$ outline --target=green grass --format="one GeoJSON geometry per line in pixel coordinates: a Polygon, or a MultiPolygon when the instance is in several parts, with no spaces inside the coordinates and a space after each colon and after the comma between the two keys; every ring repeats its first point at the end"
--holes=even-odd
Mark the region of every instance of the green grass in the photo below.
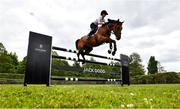
{"type": "Polygon", "coordinates": [[[86,107],[97,108],[121,108],[125,107],[152,108],[180,108],[180,84],[163,84],[159,85],[136,85],[126,86],[122,87],[117,85],[51,85],[49,88],[44,85],[31,85],[27,87],[23,87],[22,85],[0,85],[0,108],[37,108],[48,108],[61,107],[82,108],[86,107]]]}

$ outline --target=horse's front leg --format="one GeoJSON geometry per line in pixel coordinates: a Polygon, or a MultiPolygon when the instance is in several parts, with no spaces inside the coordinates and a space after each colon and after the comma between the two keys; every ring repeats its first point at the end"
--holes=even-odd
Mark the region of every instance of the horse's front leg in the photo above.
{"type": "Polygon", "coordinates": [[[116,53],[117,49],[116,45],[116,41],[115,40],[111,40],[111,41],[114,45],[114,51],[112,53],[113,57],[116,53]]]}
{"type": "Polygon", "coordinates": [[[109,48],[108,53],[110,54],[112,51],[112,43],[113,42],[109,41],[109,48]]]}

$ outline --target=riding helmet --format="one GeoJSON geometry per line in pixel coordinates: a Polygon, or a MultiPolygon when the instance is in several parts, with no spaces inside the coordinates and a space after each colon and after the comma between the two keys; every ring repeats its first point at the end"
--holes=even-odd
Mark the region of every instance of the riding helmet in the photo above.
{"type": "Polygon", "coordinates": [[[101,15],[106,14],[104,15],[108,15],[107,11],[106,10],[102,10],[101,13],[101,15]]]}

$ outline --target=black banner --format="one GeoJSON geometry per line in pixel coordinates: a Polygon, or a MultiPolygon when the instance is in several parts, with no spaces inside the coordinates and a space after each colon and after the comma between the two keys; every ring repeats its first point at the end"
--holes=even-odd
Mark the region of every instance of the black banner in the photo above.
{"type": "Polygon", "coordinates": [[[85,72],[94,73],[102,73],[115,74],[120,74],[120,71],[107,71],[103,69],[89,68],[81,68],[71,67],[56,65],[52,65],[52,68],[59,69],[57,70],[69,71],[73,71],[85,73],[85,72]]]}

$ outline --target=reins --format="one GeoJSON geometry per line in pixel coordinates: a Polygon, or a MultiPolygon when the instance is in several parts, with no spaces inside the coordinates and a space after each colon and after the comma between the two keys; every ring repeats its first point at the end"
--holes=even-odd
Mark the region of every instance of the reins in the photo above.
{"type": "Polygon", "coordinates": [[[110,35],[112,34],[116,34],[108,27],[110,26],[106,25],[107,30],[110,31],[110,35]]]}

